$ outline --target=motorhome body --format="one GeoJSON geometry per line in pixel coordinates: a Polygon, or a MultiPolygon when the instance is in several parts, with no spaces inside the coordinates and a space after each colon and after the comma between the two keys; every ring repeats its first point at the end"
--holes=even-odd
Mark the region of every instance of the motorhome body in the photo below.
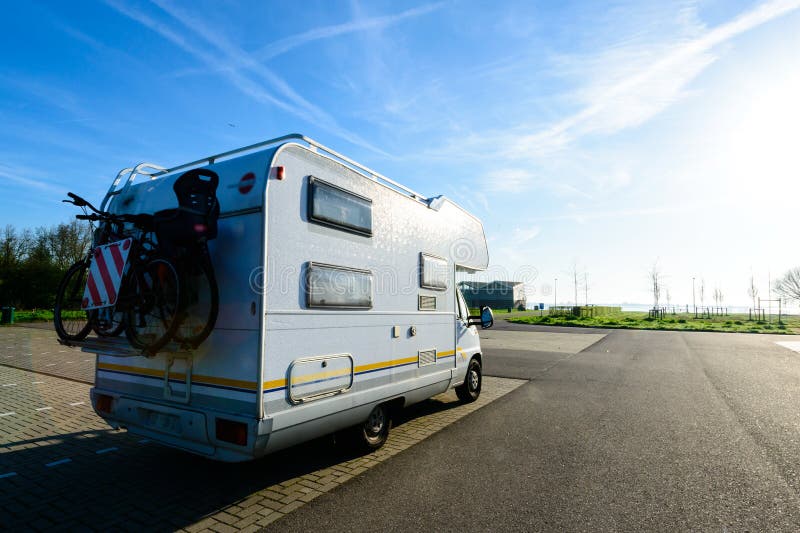
{"type": "Polygon", "coordinates": [[[150,357],[96,343],[83,348],[98,354],[92,399],[96,412],[112,425],[193,452],[225,461],[246,460],[368,420],[379,406],[403,407],[466,383],[469,369],[479,388],[481,353],[476,327],[468,325],[468,311],[455,283],[456,272],[485,270],[489,257],[481,221],[443,197],[428,199],[300,135],[290,135],[178,167],[144,173],[142,167],[121,172],[102,203],[109,211],[119,213],[150,213],[175,206],[171,186],[184,169],[202,167],[215,171],[220,177],[218,196],[221,208],[217,239],[209,243],[220,294],[219,314],[214,331],[202,345],[191,351],[169,349],[150,357]]]}

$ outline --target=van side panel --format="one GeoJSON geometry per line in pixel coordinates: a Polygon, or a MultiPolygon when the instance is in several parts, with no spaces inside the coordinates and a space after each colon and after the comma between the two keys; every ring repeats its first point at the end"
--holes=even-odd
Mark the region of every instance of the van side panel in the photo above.
{"type": "MultiPolygon", "coordinates": [[[[448,388],[455,368],[453,279],[445,290],[421,289],[419,279],[420,252],[450,258],[455,231],[445,216],[417,200],[411,199],[330,159],[296,145],[286,145],[277,152],[273,166],[284,166],[284,180],[270,180],[267,196],[267,234],[265,362],[264,404],[266,416],[272,420],[268,451],[291,439],[288,434],[321,434],[364,419],[375,402],[394,397],[421,400],[448,388]],[[372,309],[309,308],[306,304],[305,270],[310,262],[371,271],[373,280],[372,309]],[[308,202],[310,176],[372,200],[372,236],[365,236],[309,221],[308,202]],[[305,359],[348,353],[353,359],[353,383],[347,391],[331,396],[299,403],[291,401],[293,384],[289,382],[290,368],[305,359]],[[419,295],[435,298],[435,310],[419,311],[419,295]],[[307,424],[319,418],[323,419],[313,429],[307,424]],[[424,395],[414,394],[414,390],[426,390],[424,395]]],[[[320,362],[317,372],[308,378],[322,381],[334,378],[320,362]]]]}

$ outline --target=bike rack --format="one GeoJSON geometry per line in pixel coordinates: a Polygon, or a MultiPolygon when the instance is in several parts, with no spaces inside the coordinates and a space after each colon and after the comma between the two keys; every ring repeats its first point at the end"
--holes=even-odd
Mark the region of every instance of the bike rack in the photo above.
{"type": "MultiPolygon", "coordinates": [[[[80,341],[70,341],[59,338],[57,339],[60,344],[68,347],[79,348],[84,352],[98,354],[107,355],[115,357],[138,357],[140,356],[151,357],[156,354],[151,354],[146,351],[134,348],[123,338],[112,338],[88,337],[80,341]]],[[[189,349],[172,341],[157,353],[165,353],[172,357],[181,358],[186,358],[191,357],[192,353],[189,349]]]]}
{"type": "Polygon", "coordinates": [[[187,353],[179,354],[178,353],[167,355],[164,373],[164,398],[171,401],[188,404],[190,400],[193,359],[191,353],[187,353]],[[170,371],[177,360],[184,360],[186,366],[184,374],[185,380],[185,394],[176,394],[170,383],[170,371]]]}

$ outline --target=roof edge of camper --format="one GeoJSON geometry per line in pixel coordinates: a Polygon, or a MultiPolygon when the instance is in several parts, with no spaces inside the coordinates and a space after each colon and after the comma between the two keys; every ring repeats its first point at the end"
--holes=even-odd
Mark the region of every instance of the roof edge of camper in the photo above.
{"type": "Polygon", "coordinates": [[[370,179],[380,182],[430,206],[431,200],[411,189],[341,154],[302,134],[292,133],[286,135],[210,156],[177,166],[168,168],[151,163],[144,162],[134,167],[128,167],[119,171],[112,183],[101,204],[101,210],[105,209],[110,199],[115,196],[120,194],[132,185],[137,176],[147,176],[150,180],[170,174],[174,172],[199,166],[213,164],[219,160],[228,158],[232,156],[278,144],[289,140],[302,141],[312,148],[321,151],[345,164],[370,179]],[[124,178],[124,185],[120,185],[124,178]]]}

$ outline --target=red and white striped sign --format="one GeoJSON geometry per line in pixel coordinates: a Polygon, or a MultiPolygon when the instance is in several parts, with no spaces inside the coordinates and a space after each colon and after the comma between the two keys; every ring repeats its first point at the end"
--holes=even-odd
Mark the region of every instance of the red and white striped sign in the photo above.
{"type": "Polygon", "coordinates": [[[116,303],[124,269],[133,239],[129,238],[124,240],[97,247],[94,251],[89,270],[88,278],[82,302],[82,308],[88,310],[112,306],[116,303]]]}

